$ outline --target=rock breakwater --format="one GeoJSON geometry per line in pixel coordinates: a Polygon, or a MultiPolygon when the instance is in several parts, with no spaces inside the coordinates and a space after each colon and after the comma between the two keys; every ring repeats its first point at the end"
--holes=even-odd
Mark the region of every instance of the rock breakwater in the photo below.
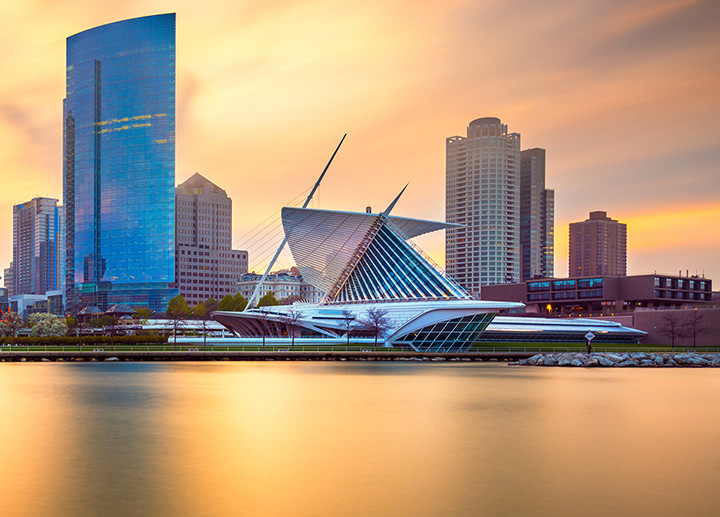
{"type": "Polygon", "coordinates": [[[512,364],[523,366],[550,366],[573,367],[720,367],[720,354],[703,354],[689,353],[667,354],[638,352],[634,353],[561,353],[539,354],[512,364]]]}

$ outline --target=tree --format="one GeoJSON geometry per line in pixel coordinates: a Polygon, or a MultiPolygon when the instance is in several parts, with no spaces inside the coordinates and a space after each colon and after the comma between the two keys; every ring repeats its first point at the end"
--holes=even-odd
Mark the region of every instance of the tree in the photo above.
{"type": "Polygon", "coordinates": [[[246,307],[248,303],[247,299],[239,293],[236,293],[233,299],[233,310],[237,312],[243,311],[246,307]]]}
{"type": "Polygon", "coordinates": [[[2,312],[3,316],[1,321],[0,319],[0,331],[5,335],[11,336],[12,340],[11,344],[15,345],[15,338],[17,331],[21,329],[23,325],[23,318],[15,312],[12,311],[2,312]]]}
{"type": "Polygon", "coordinates": [[[667,312],[661,316],[661,324],[657,331],[660,335],[670,338],[671,340],[671,349],[674,351],[675,342],[676,338],[683,337],[686,335],[686,329],[681,318],[676,314],[671,312],[667,312]]]}
{"type": "Polygon", "coordinates": [[[696,344],[697,336],[709,332],[709,328],[705,325],[703,313],[696,310],[693,310],[685,319],[684,323],[685,329],[685,335],[693,338],[693,350],[696,351],[696,344]]]}
{"type": "Polygon", "coordinates": [[[183,296],[179,295],[170,299],[166,312],[166,318],[170,319],[173,323],[173,327],[174,347],[176,344],[177,329],[181,320],[189,316],[191,312],[189,305],[183,296]]]}
{"type": "Polygon", "coordinates": [[[28,326],[31,328],[30,333],[31,336],[62,336],[66,335],[68,331],[68,327],[63,318],[49,313],[35,313],[30,316],[28,320],[28,326]]]}
{"type": "Polygon", "coordinates": [[[280,304],[278,300],[274,296],[273,292],[269,292],[261,298],[258,302],[257,307],[272,306],[276,306],[280,304]]]}
{"type": "Polygon", "coordinates": [[[115,321],[114,317],[108,314],[104,314],[101,316],[91,321],[90,324],[93,327],[103,327],[110,326],[114,325],[115,321]]]}
{"type": "Polygon", "coordinates": [[[304,298],[300,295],[294,294],[281,299],[279,301],[281,305],[292,305],[297,302],[303,302],[304,298]]]}
{"type": "Polygon", "coordinates": [[[202,322],[203,336],[203,345],[206,346],[207,336],[207,322],[211,313],[218,307],[218,302],[214,298],[210,297],[205,302],[199,303],[192,310],[192,316],[198,319],[202,322]]]}
{"type": "Polygon", "coordinates": [[[220,301],[217,310],[222,311],[228,311],[232,310],[230,308],[233,304],[233,296],[229,294],[226,294],[220,301]]]}
{"type": "Polygon", "coordinates": [[[135,307],[134,310],[135,310],[134,319],[145,320],[152,318],[154,314],[152,310],[146,307],[135,307]]]}
{"type": "Polygon", "coordinates": [[[244,310],[247,305],[247,301],[239,292],[233,296],[229,294],[225,295],[221,300],[219,304],[215,310],[224,311],[235,312],[239,312],[244,310]]]}
{"type": "Polygon", "coordinates": [[[387,316],[387,310],[374,307],[367,311],[365,320],[362,322],[374,335],[375,340],[374,345],[377,349],[378,336],[383,334],[389,326],[389,322],[387,316]]]}
{"type": "Polygon", "coordinates": [[[294,308],[292,308],[284,315],[283,320],[286,325],[288,333],[291,337],[292,348],[294,349],[294,343],[296,335],[297,329],[301,328],[300,321],[302,317],[302,313],[294,308]]]}
{"type": "Polygon", "coordinates": [[[347,343],[346,350],[349,350],[350,341],[350,337],[352,329],[352,325],[355,318],[354,314],[346,309],[342,311],[342,320],[343,318],[342,326],[346,333],[347,343]]]}

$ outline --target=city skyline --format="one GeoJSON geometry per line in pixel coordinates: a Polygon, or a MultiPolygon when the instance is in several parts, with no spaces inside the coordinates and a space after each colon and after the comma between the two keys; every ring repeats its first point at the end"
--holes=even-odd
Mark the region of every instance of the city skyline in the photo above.
{"type": "MultiPolygon", "coordinates": [[[[0,135],[6,144],[0,153],[0,165],[10,178],[0,197],[0,211],[6,214],[0,235],[8,244],[0,254],[5,267],[12,257],[11,205],[39,196],[62,198],[62,111],[57,107],[64,94],[65,37],[110,22],[165,12],[177,12],[177,140],[176,185],[199,171],[225,187],[235,201],[233,245],[243,249],[238,239],[309,185],[344,132],[350,133],[319,193],[320,208],[382,206],[409,180],[411,184],[397,207],[406,216],[444,221],[444,138],[461,133],[468,120],[487,116],[498,117],[522,135],[521,148],[540,147],[548,151],[547,182],[556,192],[555,271],[567,272],[568,224],[595,210],[604,210],[628,224],[628,273],[704,273],[711,278],[720,274],[720,228],[719,176],[713,166],[720,155],[719,35],[715,34],[720,8],[710,2],[587,2],[580,6],[496,2],[424,4],[338,4],[327,2],[235,5],[220,3],[195,7],[188,3],[158,2],[96,7],[80,2],[3,6],[2,63],[5,73],[0,85],[0,135]]],[[[422,239],[419,244],[438,262],[443,263],[443,236],[422,239]]]]}

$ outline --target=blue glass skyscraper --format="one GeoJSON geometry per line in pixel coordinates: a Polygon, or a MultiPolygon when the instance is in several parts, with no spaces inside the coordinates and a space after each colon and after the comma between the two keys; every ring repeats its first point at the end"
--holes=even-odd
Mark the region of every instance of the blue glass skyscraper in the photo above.
{"type": "Polygon", "coordinates": [[[103,309],[117,302],[164,311],[168,301],[178,291],[167,287],[174,279],[175,68],[175,17],[173,13],[120,21],[84,31],[67,38],[66,97],[64,101],[64,193],[66,212],[66,299],[69,310],[74,311],[88,305],[96,305],[103,309]]]}

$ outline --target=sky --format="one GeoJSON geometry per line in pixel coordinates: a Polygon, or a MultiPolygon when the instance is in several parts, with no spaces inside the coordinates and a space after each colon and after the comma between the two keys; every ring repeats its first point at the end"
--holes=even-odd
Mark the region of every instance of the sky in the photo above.
{"type": "MultiPolygon", "coordinates": [[[[384,209],[406,184],[410,183],[393,214],[421,218],[444,220],[445,138],[465,134],[469,121],[484,116],[499,117],[511,132],[521,133],[521,148],[541,147],[547,150],[546,186],[555,190],[555,276],[567,276],[568,223],[586,219],[590,211],[600,210],[628,225],[628,273],[704,274],[720,283],[720,2],[713,0],[598,0],[568,1],[503,0],[227,1],[150,1],[28,0],[0,5],[0,172],[0,243],[0,269],[12,260],[12,206],[42,195],[62,199],[62,106],[65,72],[65,37],[92,27],[124,19],[167,12],[177,12],[177,47],[176,184],[199,172],[225,190],[233,200],[233,232],[236,248],[249,249],[251,269],[257,269],[272,246],[272,227],[263,233],[263,221],[277,220],[277,211],[311,187],[343,135],[348,135],[314,201],[315,207],[359,211],[384,209]]],[[[444,262],[444,236],[440,233],[419,238],[416,242],[441,266],[444,262]]],[[[279,265],[293,265],[286,254],[279,265]]]]}

